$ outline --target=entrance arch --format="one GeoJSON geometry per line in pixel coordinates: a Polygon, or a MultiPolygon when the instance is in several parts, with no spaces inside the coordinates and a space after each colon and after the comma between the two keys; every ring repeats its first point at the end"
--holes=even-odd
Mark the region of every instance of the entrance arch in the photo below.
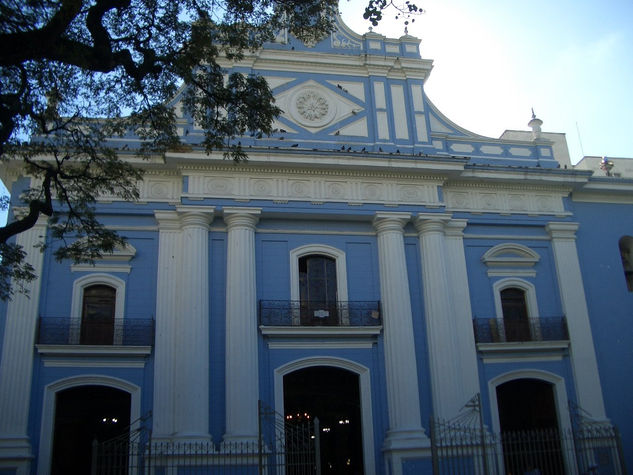
{"type": "Polygon", "coordinates": [[[127,393],[129,397],[129,420],[133,421],[130,430],[135,430],[138,426],[141,408],[141,388],[122,379],[99,375],[81,375],[60,380],[50,384],[45,388],[43,401],[37,474],[42,475],[50,475],[53,452],[53,442],[55,426],[57,395],[68,389],[90,386],[95,386],[119,390],[122,393],[127,393]]]}
{"type": "Polygon", "coordinates": [[[284,376],[284,404],[286,420],[297,420],[318,418],[320,423],[321,465],[323,474],[339,474],[344,473],[363,474],[362,440],[358,375],[347,370],[333,367],[315,366],[295,371],[284,376]]]}
{"type": "Polygon", "coordinates": [[[93,441],[103,442],[124,434],[129,431],[130,419],[130,394],[124,391],[106,386],[89,385],[75,387],[59,391],[56,395],[55,421],[53,434],[51,470],[51,475],[82,475],[90,472],[92,459],[92,445],[93,441]]]}
{"type": "MultiPolygon", "coordinates": [[[[346,384],[356,385],[358,389],[356,396],[356,403],[360,417],[360,427],[362,454],[362,460],[361,473],[375,474],[373,418],[371,407],[371,390],[369,369],[352,361],[340,358],[326,357],[313,357],[292,362],[276,369],[274,381],[275,387],[275,410],[280,414],[286,414],[285,405],[285,380],[292,384],[301,384],[301,380],[305,380],[310,376],[319,376],[321,382],[329,384],[324,378],[330,376],[338,381],[347,380],[346,384]]],[[[336,393],[331,386],[325,392],[329,394],[336,393]]],[[[293,391],[289,390],[290,398],[293,391]]]]}
{"type": "Polygon", "coordinates": [[[551,475],[565,474],[565,466],[572,466],[573,462],[562,449],[560,441],[560,433],[569,431],[569,423],[565,387],[563,378],[547,372],[533,370],[513,372],[499,377],[489,383],[494,430],[501,434],[501,447],[506,473],[541,473],[551,475]]]}

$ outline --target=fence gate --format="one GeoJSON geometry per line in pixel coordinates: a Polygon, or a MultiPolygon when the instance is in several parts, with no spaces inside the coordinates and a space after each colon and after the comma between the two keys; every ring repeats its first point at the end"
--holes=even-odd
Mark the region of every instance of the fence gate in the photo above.
{"type": "Polygon", "coordinates": [[[93,444],[91,475],[147,475],[173,473],[249,475],[320,475],[320,445],[318,419],[289,420],[259,402],[259,432],[257,440],[240,443],[214,444],[210,441],[187,441],[153,440],[149,422],[152,414],[145,416],[132,424],[131,429],[123,435],[108,441],[93,444]]]}
{"type": "Polygon", "coordinates": [[[491,434],[486,431],[483,422],[481,407],[480,395],[476,394],[465,406],[456,418],[449,420],[431,419],[430,426],[433,470],[434,475],[445,474],[485,474],[495,475],[502,472],[498,472],[496,462],[498,446],[491,434]]]}
{"type": "Polygon", "coordinates": [[[320,456],[320,434],[318,418],[301,420],[293,419],[288,419],[262,404],[260,400],[259,406],[260,454],[260,473],[295,475],[321,475],[320,456]]]}
{"type": "Polygon", "coordinates": [[[444,474],[493,475],[511,474],[516,475],[592,475],[596,474],[613,475],[627,475],[618,429],[610,425],[573,417],[574,429],[564,431],[557,428],[502,432],[498,434],[490,433],[483,424],[480,397],[478,393],[464,407],[457,417],[447,421],[432,418],[430,426],[433,470],[434,475],[444,474]]]}

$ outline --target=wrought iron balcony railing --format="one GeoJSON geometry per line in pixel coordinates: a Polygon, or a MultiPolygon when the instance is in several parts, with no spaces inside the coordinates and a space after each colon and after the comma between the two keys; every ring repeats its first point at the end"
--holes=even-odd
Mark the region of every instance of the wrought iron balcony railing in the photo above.
{"type": "Polygon", "coordinates": [[[263,326],[375,326],[382,325],[380,305],[380,301],[352,301],[332,303],[317,301],[267,300],[259,300],[259,323],[263,326]]]}
{"type": "Polygon", "coordinates": [[[115,319],[114,323],[92,322],[83,322],[79,319],[42,317],[39,319],[37,343],[48,345],[103,345],[126,346],[152,346],[154,342],[154,320],[134,318],[115,319]]]}
{"type": "Polygon", "coordinates": [[[475,318],[473,321],[475,339],[476,343],[522,342],[551,341],[563,341],[569,339],[566,321],[565,317],[532,318],[519,320],[498,319],[494,318],[475,318]]]}

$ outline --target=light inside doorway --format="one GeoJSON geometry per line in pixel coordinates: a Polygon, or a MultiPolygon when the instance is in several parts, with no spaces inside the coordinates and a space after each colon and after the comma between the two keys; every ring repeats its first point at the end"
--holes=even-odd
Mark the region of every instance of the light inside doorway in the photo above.
{"type": "Polygon", "coordinates": [[[498,386],[496,391],[504,459],[506,473],[537,473],[543,475],[563,475],[565,472],[563,456],[560,443],[560,433],[553,385],[545,381],[525,378],[510,381],[498,386]]]}
{"type": "Polygon", "coordinates": [[[318,366],[299,370],[284,376],[284,404],[286,421],[319,418],[320,428],[322,474],[363,474],[362,434],[359,381],[358,374],[339,368],[318,366]]]}
{"type": "Polygon", "coordinates": [[[101,442],[117,437],[129,430],[130,420],[130,393],[106,386],[90,385],[71,388],[58,392],[56,396],[56,404],[51,475],[83,475],[91,473],[91,466],[92,444],[94,440],[101,442]]]}

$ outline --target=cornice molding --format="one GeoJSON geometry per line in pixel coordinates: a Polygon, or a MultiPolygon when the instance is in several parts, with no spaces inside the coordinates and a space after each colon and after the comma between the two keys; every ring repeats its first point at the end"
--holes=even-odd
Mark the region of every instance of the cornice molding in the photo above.
{"type": "Polygon", "coordinates": [[[506,191],[510,192],[517,191],[544,192],[567,195],[571,193],[572,187],[564,183],[556,184],[526,183],[527,180],[523,179],[519,182],[513,184],[511,179],[504,183],[488,181],[473,181],[451,180],[447,180],[444,186],[444,190],[475,189],[485,189],[491,191],[506,191]]]}

